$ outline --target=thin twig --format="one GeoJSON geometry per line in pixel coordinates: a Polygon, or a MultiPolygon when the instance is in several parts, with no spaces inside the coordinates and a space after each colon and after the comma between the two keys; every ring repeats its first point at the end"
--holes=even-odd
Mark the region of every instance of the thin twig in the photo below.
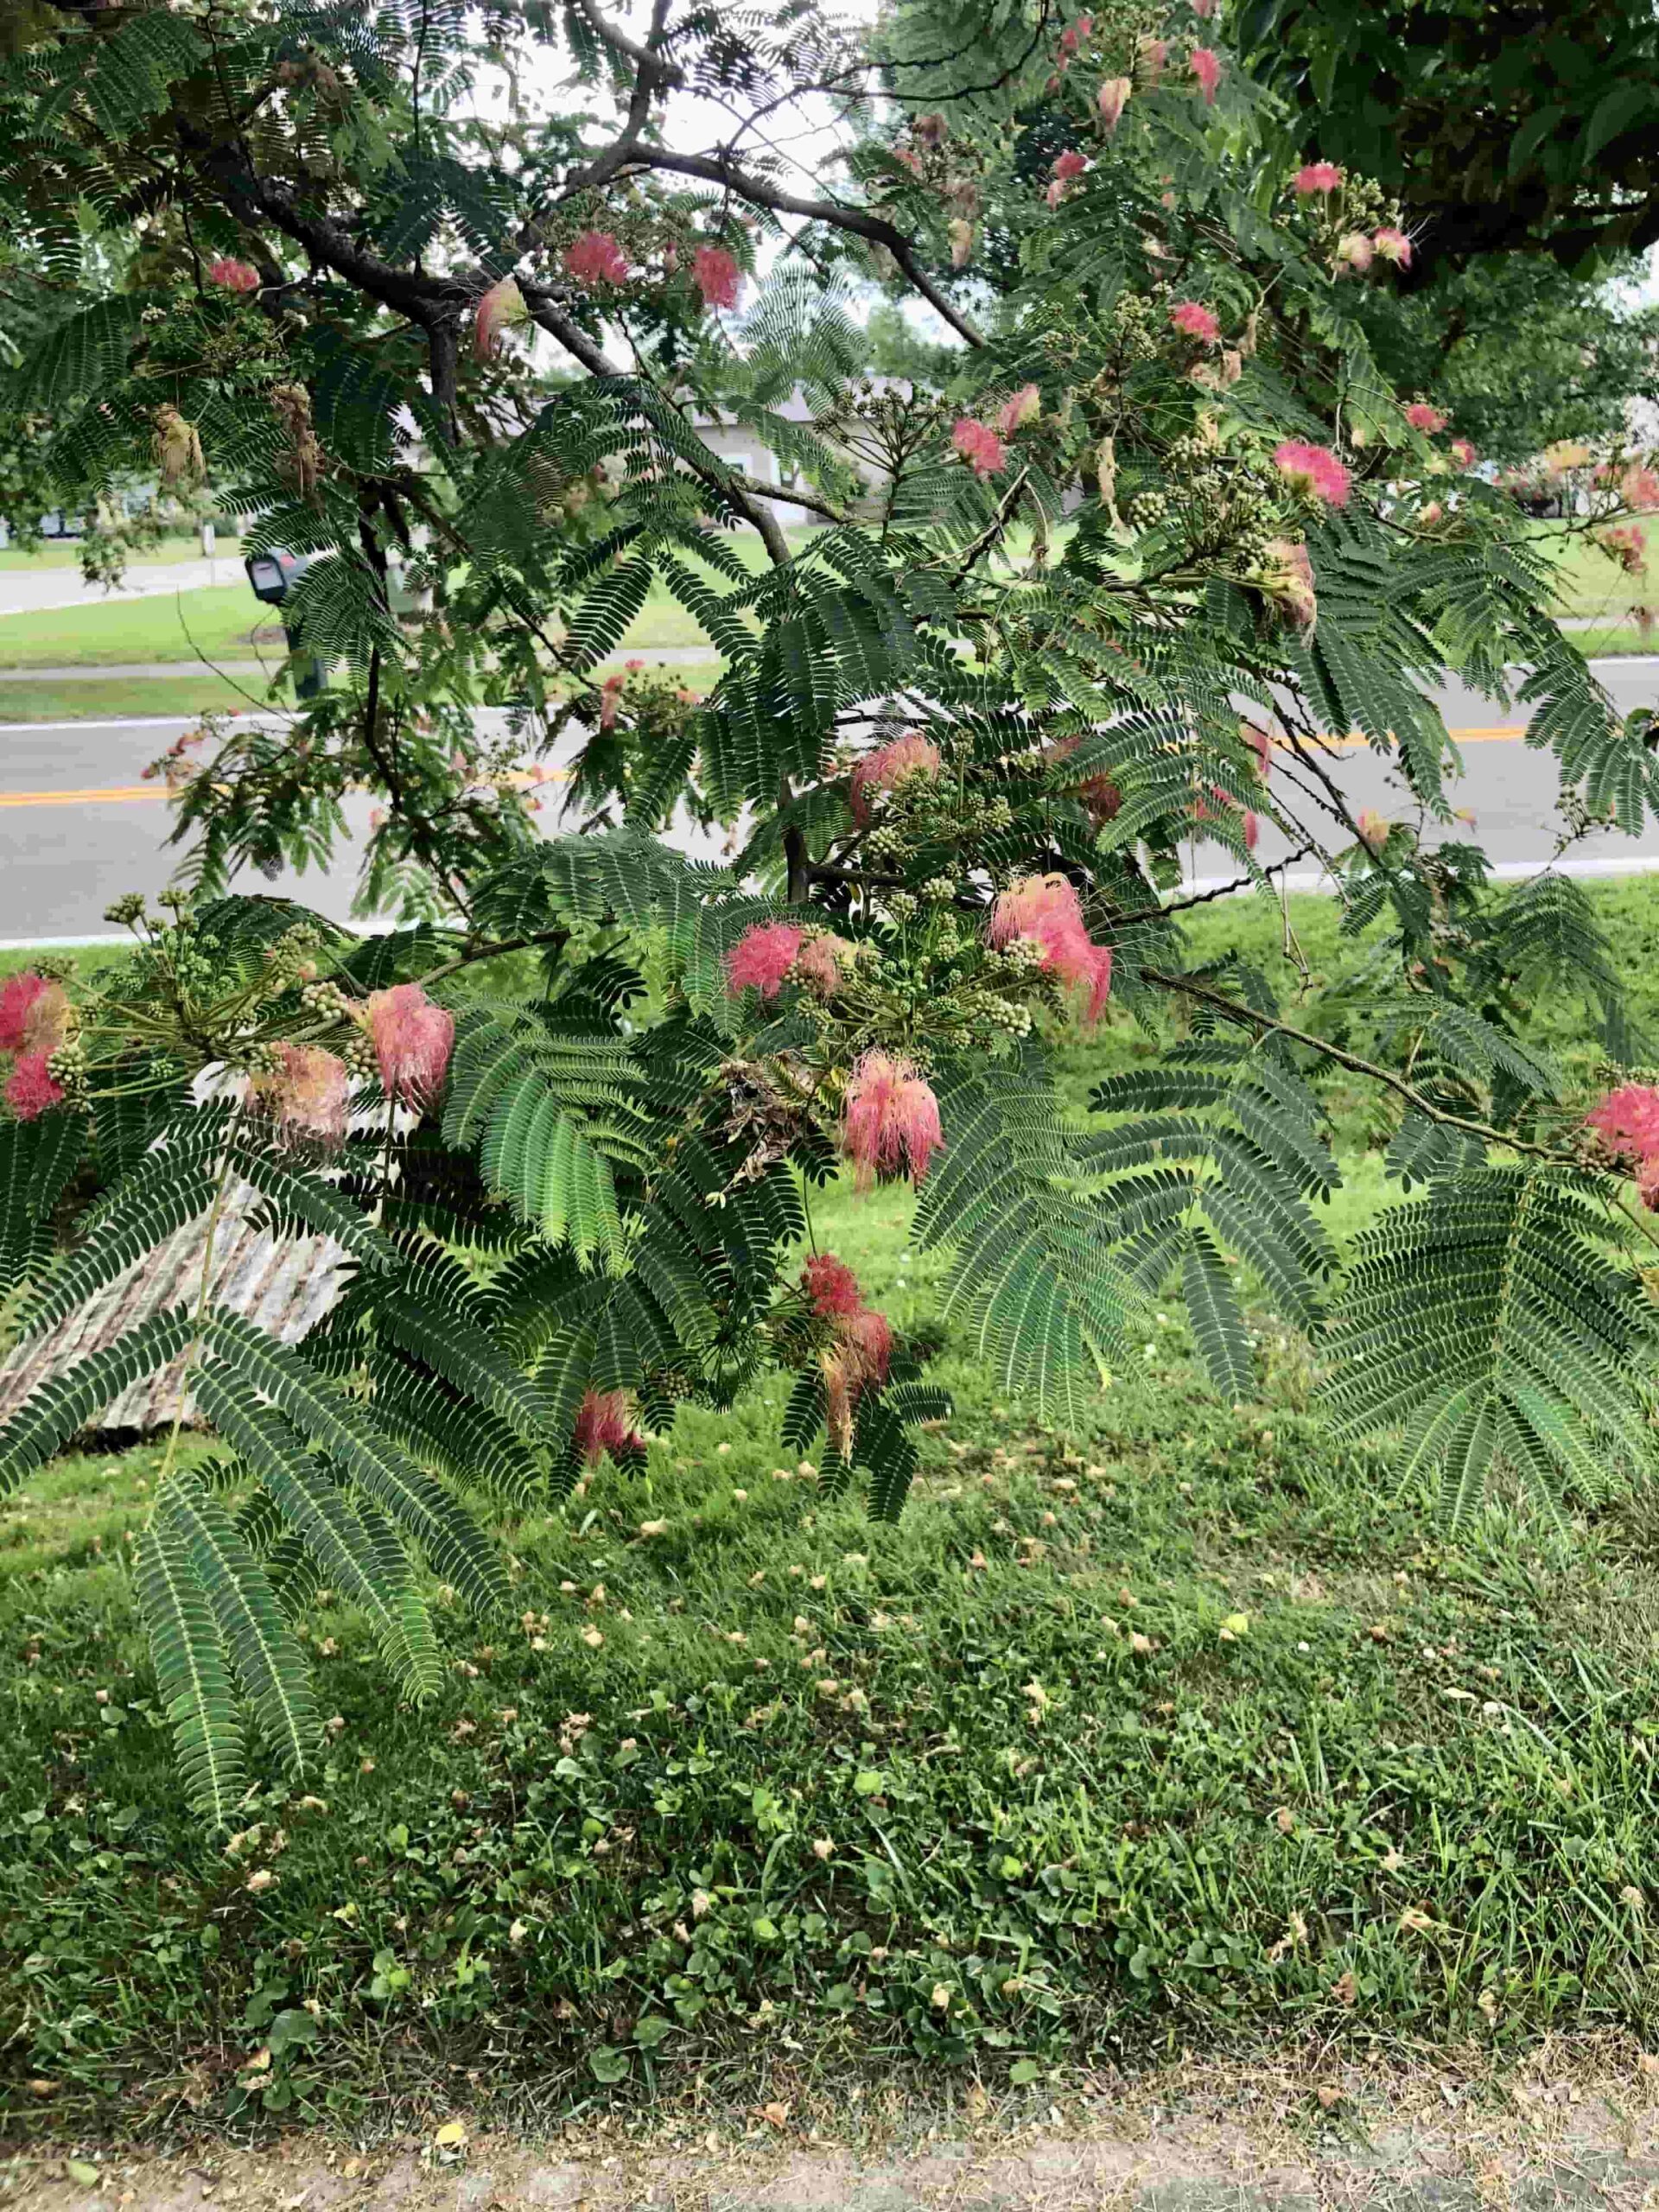
{"type": "Polygon", "coordinates": [[[1525,1140],[1478,1121],[1446,1111],[1395,1072],[1185,976],[1143,967],[1139,972],[1146,981],[1213,1007],[1229,1019],[1255,1027],[1259,1032],[1280,1034],[1357,1073],[1388,1087],[1429,1120],[1521,1153],[1566,1164],[1560,1148],[1525,1140]]]}

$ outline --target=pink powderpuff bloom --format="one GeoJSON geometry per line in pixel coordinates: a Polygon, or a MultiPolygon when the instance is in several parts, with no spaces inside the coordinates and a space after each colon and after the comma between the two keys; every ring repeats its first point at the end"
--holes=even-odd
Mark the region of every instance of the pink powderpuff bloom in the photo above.
{"type": "Polygon", "coordinates": [[[1180,302],[1169,308],[1169,322],[1178,331],[1205,345],[1213,345],[1217,342],[1220,334],[1219,322],[1213,312],[1196,302],[1180,302]]]}
{"type": "Polygon", "coordinates": [[[830,931],[808,935],[795,960],[794,973],[797,980],[826,999],[834,996],[845,982],[846,964],[857,950],[850,942],[830,931]]]}
{"type": "Polygon", "coordinates": [[[27,1021],[35,1002],[54,988],[45,977],[28,969],[10,975],[0,986],[0,1051],[15,1053],[24,1049],[27,1021]]]}
{"type": "Polygon", "coordinates": [[[567,274],[578,282],[590,284],[599,283],[620,285],[626,281],[630,272],[628,262],[616,238],[609,232],[590,230],[581,233],[563,253],[563,264],[567,274]]]}
{"type": "Polygon", "coordinates": [[[863,1303],[861,1287],[854,1270],[833,1254],[824,1253],[810,1256],[802,1268],[802,1286],[815,1314],[824,1320],[849,1318],[862,1310],[863,1303]]]}
{"type": "Polygon", "coordinates": [[[1055,179],[1061,181],[1071,181],[1081,177],[1087,172],[1088,162],[1084,154],[1075,149],[1068,149],[1056,157],[1052,166],[1052,173],[1055,179]]]}
{"type": "Polygon", "coordinates": [[[957,453],[969,463],[976,475],[982,479],[1004,468],[1007,453],[1001,439],[990,426],[967,416],[958,419],[952,429],[952,444],[957,453]]]}
{"type": "Polygon", "coordinates": [[[859,1380],[880,1386],[887,1381],[890,1370],[893,1338],[890,1324],[878,1310],[861,1306],[858,1310],[842,1319],[838,1332],[849,1351],[859,1374],[859,1380]]]}
{"type": "Polygon", "coordinates": [[[621,1391],[600,1392],[590,1388],[583,1396],[575,1426],[574,1444],[587,1466],[594,1468],[605,1452],[644,1451],[645,1440],[632,1428],[626,1395],[621,1391]]]}
{"type": "Polygon", "coordinates": [[[600,706],[598,726],[602,732],[614,728],[617,721],[620,701],[627,679],[626,671],[613,673],[604,679],[600,687],[600,706]]]}
{"type": "Polygon", "coordinates": [[[1377,255],[1385,261],[1400,268],[1408,269],[1411,266],[1413,256],[1412,241],[1406,232],[1395,226],[1383,226],[1373,233],[1371,242],[1377,255]]]}
{"type": "Polygon", "coordinates": [[[1306,544],[1276,538],[1269,541],[1264,550],[1264,563],[1261,575],[1261,589],[1280,607],[1295,628],[1310,632],[1316,625],[1318,611],[1317,596],[1310,556],[1306,544]]]}
{"type": "Polygon", "coordinates": [[[1162,38],[1148,36],[1138,41],[1136,51],[1136,63],[1144,73],[1148,85],[1154,87],[1159,84],[1167,59],[1169,41],[1162,38]]]}
{"type": "Polygon", "coordinates": [[[71,1002],[61,985],[54,982],[34,998],[24,1017],[21,1050],[23,1054],[38,1054],[49,1057],[64,1043],[67,1032],[71,1002]]]}
{"type": "Polygon", "coordinates": [[[1360,841],[1373,855],[1379,855],[1388,842],[1391,824],[1376,809],[1363,809],[1355,820],[1360,841]]]}
{"type": "Polygon", "coordinates": [[[1192,0],[1193,13],[1202,20],[1208,20],[1215,16],[1217,0],[1192,0]]]}
{"type": "Polygon", "coordinates": [[[1095,946],[1089,938],[1075,887],[1062,874],[1020,879],[997,898],[987,931],[987,941],[994,950],[1021,938],[1042,948],[1041,969],[1082,993],[1084,1022],[1096,1021],[1111,988],[1112,957],[1109,948],[1095,946]]]}
{"type": "Polygon", "coordinates": [[[290,1139],[308,1139],[332,1149],[344,1141],[347,1120],[348,1074],[345,1065],[337,1056],[319,1046],[283,1042],[277,1046],[278,1067],[255,1078],[254,1096],[275,1116],[280,1134],[290,1139]]]}
{"type": "Polygon", "coordinates": [[[1030,382],[1000,406],[996,412],[995,424],[997,432],[1002,438],[1007,438],[1041,414],[1040,388],[1035,384],[1030,382]]]}
{"type": "Polygon", "coordinates": [[[1212,784],[1208,788],[1208,797],[1201,792],[1193,800],[1193,817],[1195,821],[1211,821],[1230,817],[1239,817],[1243,842],[1247,852],[1254,852],[1259,841],[1260,820],[1255,810],[1244,807],[1220,785],[1212,784]]]}
{"type": "Polygon", "coordinates": [[[1273,748],[1273,739],[1268,732],[1255,725],[1246,722],[1240,725],[1240,736],[1255,756],[1259,776],[1264,784],[1268,779],[1271,765],[1273,748]]]}
{"type": "Polygon", "coordinates": [[[1435,434],[1446,429],[1449,418],[1443,411],[1427,403],[1418,402],[1408,404],[1404,410],[1406,422],[1414,429],[1425,433],[1435,434]]]}
{"type": "Polygon", "coordinates": [[[1361,273],[1368,271],[1372,264],[1374,250],[1371,239],[1363,232],[1354,232],[1344,235],[1338,242],[1335,251],[1335,257],[1338,267],[1350,267],[1361,273]]]}
{"type": "Polygon", "coordinates": [[[912,774],[923,774],[930,780],[937,780],[942,770],[942,756],[938,746],[918,731],[907,731],[861,759],[853,768],[849,802],[855,821],[862,828],[871,817],[870,793],[893,789],[902,777],[912,774]]]}
{"type": "Polygon", "coordinates": [[[910,1059],[873,1048],[857,1063],[846,1089],[842,1148],[855,1165],[855,1188],[867,1191],[877,1176],[906,1173],[917,1186],[925,1179],[932,1154],[944,1141],[937,1096],[910,1059]]]}
{"type": "Polygon", "coordinates": [[[704,245],[697,247],[694,258],[693,277],[707,308],[732,309],[739,305],[743,275],[733,255],[720,247],[704,245]]]}
{"type": "Polygon", "coordinates": [[[1659,474],[1650,467],[1633,465],[1624,472],[1619,483],[1620,493],[1626,505],[1639,512],[1650,512],[1659,507],[1659,474]]]}
{"type": "Polygon", "coordinates": [[[1046,188],[1044,195],[1046,205],[1052,209],[1058,208],[1068,197],[1070,188],[1066,181],[1057,178],[1051,181],[1046,188]]]}
{"type": "Polygon", "coordinates": [[[1127,77],[1116,77],[1103,80],[1096,95],[1096,105],[1109,137],[1114,137],[1133,91],[1132,80],[1127,77]]]}
{"type": "Polygon", "coordinates": [[[1331,450],[1298,441],[1284,441],[1274,451],[1273,460],[1293,488],[1331,507],[1344,506],[1350,495],[1351,479],[1349,470],[1331,450]]]}
{"type": "Polygon", "coordinates": [[[1659,1087],[1630,1084],[1608,1093],[1586,1116],[1586,1124],[1598,1133],[1611,1157],[1647,1162],[1659,1159],[1659,1087]]]}
{"type": "Polygon", "coordinates": [[[66,1093],[50,1075],[47,1054],[39,1052],[20,1053],[4,1087],[4,1099],[18,1121],[31,1121],[62,1103],[66,1093]]]}
{"type": "Polygon", "coordinates": [[[474,349],[475,359],[482,362],[498,354],[504,332],[528,320],[528,309],[517,280],[507,276],[488,289],[478,300],[474,317],[474,349]]]}
{"type": "Polygon", "coordinates": [[[728,989],[734,995],[750,987],[758,989],[764,1001],[774,999],[791,974],[805,936],[801,927],[785,923],[752,924],[728,950],[725,961],[728,989]]]}
{"type": "Polygon", "coordinates": [[[1306,164],[1296,172],[1292,180],[1292,190],[1299,196],[1306,197],[1333,193],[1341,188],[1344,174],[1338,166],[1328,161],[1320,160],[1306,164]]]}
{"type": "Polygon", "coordinates": [[[1206,105],[1214,105],[1222,73],[1221,60],[1217,52],[1203,47],[1194,47],[1190,54],[1190,67],[1197,81],[1206,105]]]}
{"type": "Polygon", "coordinates": [[[405,983],[372,994],[366,1001],[364,1021],[375,1049],[383,1086],[389,1098],[396,1098],[410,1109],[419,1109],[436,1099],[442,1089],[454,1044],[454,1017],[448,1010],[433,1002],[418,983],[405,983]]]}
{"type": "Polygon", "coordinates": [[[1477,450],[1471,442],[1465,438],[1458,438],[1452,441],[1450,450],[1452,456],[1459,467],[1466,469],[1473,466],[1478,457],[1477,450]]]}
{"type": "Polygon", "coordinates": [[[245,294],[259,289],[262,280],[257,270],[245,261],[221,256],[208,265],[207,275],[210,282],[234,293],[245,294]]]}

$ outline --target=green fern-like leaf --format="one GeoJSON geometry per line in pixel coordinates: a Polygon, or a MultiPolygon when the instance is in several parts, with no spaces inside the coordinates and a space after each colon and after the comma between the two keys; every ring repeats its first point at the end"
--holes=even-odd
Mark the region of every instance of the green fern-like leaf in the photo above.
{"type": "Polygon", "coordinates": [[[1357,1243],[1352,1270],[1329,1332],[1332,1371],[1326,1399],[1344,1433],[1357,1436],[1402,1431],[1404,1464],[1446,1476],[1453,1518],[1464,1516],[1484,1490],[1487,1471],[1497,1458],[1553,1512],[1562,1492],[1600,1500],[1648,1465],[1651,1454],[1644,1370],[1655,1333],[1637,1281],[1604,1256],[1611,1218],[1596,1205],[1594,1183],[1537,1166],[1487,1166],[1435,1182],[1426,1197],[1394,1209],[1357,1243]]]}

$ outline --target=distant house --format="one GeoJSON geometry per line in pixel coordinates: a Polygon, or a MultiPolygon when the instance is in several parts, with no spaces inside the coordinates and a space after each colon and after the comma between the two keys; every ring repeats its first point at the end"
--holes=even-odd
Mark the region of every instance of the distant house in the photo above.
{"type": "MultiPolygon", "coordinates": [[[[712,452],[743,473],[786,491],[794,475],[753,426],[699,413],[692,417],[693,427],[712,452]]],[[[774,512],[784,527],[821,525],[824,518],[782,498],[774,503],[774,512]]],[[[784,420],[805,423],[813,421],[812,411],[797,388],[783,404],[770,410],[784,420]]]]}

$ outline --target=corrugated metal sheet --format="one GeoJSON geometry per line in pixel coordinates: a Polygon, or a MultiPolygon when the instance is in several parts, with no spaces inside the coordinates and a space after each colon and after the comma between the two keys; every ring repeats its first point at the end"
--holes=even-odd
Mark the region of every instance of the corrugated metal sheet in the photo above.
{"type": "MultiPolygon", "coordinates": [[[[247,1317],[283,1343],[299,1341],[326,1313],[339,1292],[346,1253],[334,1240],[321,1236],[279,1240],[251,1224],[259,1200],[251,1185],[232,1186],[215,1236],[209,1295],[214,1301],[247,1317]]],[[[193,1306],[200,1294],[207,1226],[205,1219],[188,1224],[145,1256],[55,1329],[17,1350],[0,1367],[0,1420],[7,1419],[35,1389],[73,1362],[111,1343],[150,1314],[177,1305],[193,1306]]],[[[185,1361],[181,1359],[125,1391],[96,1422],[99,1428],[149,1430],[170,1425],[175,1417],[185,1361]]]]}

